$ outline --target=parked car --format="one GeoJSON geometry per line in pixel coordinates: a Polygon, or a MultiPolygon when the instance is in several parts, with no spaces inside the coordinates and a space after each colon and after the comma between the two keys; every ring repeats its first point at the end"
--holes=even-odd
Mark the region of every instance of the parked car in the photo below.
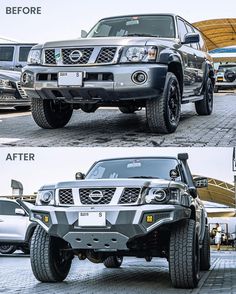
{"type": "Polygon", "coordinates": [[[0,70],[0,107],[13,107],[17,110],[30,110],[30,100],[23,89],[22,88],[20,83],[20,79],[21,73],[16,71],[2,70],[0,70]]]}
{"type": "Polygon", "coordinates": [[[197,188],[207,187],[207,179],[202,177],[193,179],[187,163],[188,154],[179,154],[178,158],[172,157],[152,157],[107,159],[96,162],[91,168],[86,176],[78,172],[76,176],[80,180],[69,182],[61,182],[54,185],[45,185],[39,190],[36,201],[36,205],[31,208],[30,219],[38,224],[34,232],[31,243],[31,264],[34,275],[41,282],[58,282],[64,280],[68,274],[73,256],[78,256],[80,260],[87,259],[95,263],[102,263],[108,268],[120,268],[124,256],[132,256],[146,259],[146,261],[151,261],[153,257],[162,257],[168,259],[171,280],[173,285],[180,288],[193,288],[197,286],[199,279],[199,269],[208,270],[210,266],[210,248],[207,215],[204,207],[198,196],[197,188]]]}
{"type": "Polygon", "coordinates": [[[26,93],[32,100],[32,114],[35,121],[41,128],[61,128],[68,123],[72,115],[73,109],[80,109],[85,112],[94,112],[100,107],[118,107],[122,113],[133,113],[145,106],[147,121],[151,132],[166,133],[171,133],[175,131],[180,121],[181,104],[185,103],[194,102],[196,110],[199,115],[211,115],[213,107],[213,100],[214,76],[213,63],[200,32],[188,22],[179,16],[172,14],[152,14],[150,15],[138,15],[111,17],[100,20],[83,39],[65,41],[49,42],[34,46],[29,54],[28,64],[23,70],[21,81],[26,93]]]}
{"type": "Polygon", "coordinates": [[[220,64],[216,75],[216,81],[214,91],[217,92],[220,90],[235,89],[236,89],[236,63],[229,63],[225,64],[220,64]]]}
{"type": "Polygon", "coordinates": [[[0,253],[5,254],[10,254],[14,253],[17,249],[21,250],[25,253],[29,253],[29,244],[36,225],[29,220],[29,211],[27,207],[23,202],[18,202],[14,200],[4,199],[6,198],[1,198],[0,201],[0,253]]]}
{"type": "Polygon", "coordinates": [[[0,69],[13,70],[21,71],[22,68],[27,64],[27,60],[29,52],[32,47],[33,46],[37,44],[33,43],[3,43],[5,44],[0,44],[0,69]]]}

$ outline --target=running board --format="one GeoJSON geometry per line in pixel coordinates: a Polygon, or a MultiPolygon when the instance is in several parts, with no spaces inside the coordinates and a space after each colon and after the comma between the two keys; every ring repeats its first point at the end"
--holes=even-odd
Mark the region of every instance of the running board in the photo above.
{"type": "Polygon", "coordinates": [[[201,96],[194,96],[183,98],[182,99],[181,103],[184,104],[190,103],[191,102],[195,102],[203,99],[203,95],[199,95],[201,96]]]}

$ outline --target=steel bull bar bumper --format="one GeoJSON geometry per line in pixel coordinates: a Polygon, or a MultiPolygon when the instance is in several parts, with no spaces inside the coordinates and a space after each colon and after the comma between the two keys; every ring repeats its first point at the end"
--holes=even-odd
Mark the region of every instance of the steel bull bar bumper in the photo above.
{"type": "Polygon", "coordinates": [[[162,64],[134,64],[128,65],[123,65],[96,66],[84,67],[60,67],[28,66],[23,69],[21,80],[21,84],[29,98],[64,100],[70,103],[84,103],[109,102],[123,100],[132,100],[153,98],[162,93],[164,88],[167,71],[167,66],[162,64]],[[82,73],[82,84],[79,86],[60,86],[58,80],[58,74],[64,72],[77,72],[82,73]],[[143,73],[145,77],[144,82],[138,83],[135,80],[137,73],[143,73]]]}
{"type": "Polygon", "coordinates": [[[143,236],[163,225],[173,223],[185,218],[189,218],[191,213],[190,208],[184,208],[178,205],[143,205],[141,206],[105,206],[87,207],[72,207],[66,208],[62,207],[42,206],[36,206],[31,210],[30,219],[36,222],[47,231],[49,235],[60,237],[70,243],[73,249],[115,250],[128,250],[127,242],[134,238],[143,236]],[[89,221],[89,226],[83,226],[79,225],[79,213],[86,213],[92,217],[93,213],[101,213],[105,215],[105,226],[97,226],[96,219],[92,225],[93,220],[89,221]]]}

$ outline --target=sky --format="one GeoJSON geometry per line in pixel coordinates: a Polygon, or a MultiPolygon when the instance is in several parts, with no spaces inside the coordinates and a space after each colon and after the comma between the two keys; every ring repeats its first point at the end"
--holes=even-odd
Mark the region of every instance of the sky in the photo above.
{"type": "Polygon", "coordinates": [[[119,1],[106,0],[93,1],[72,0],[0,0],[0,18],[1,20],[0,35],[12,39],[22,42],[34,42],[39,43],[50,40],[58,40],[76,38],[80,36],[81,29],[89,30],[99,19],[110,16],[126,14],[159,13],[175,13],[180,15],[187,20],[191,22],[215,18],[230,18],[235,17],[236,5],[236,0],[227,0],[223,2],[217,1],[210,1],[200,0],[196,1],[186,0],[171,0],[165,1],[151,0],[147,1],[135,0],[117,0],[119,1]],[[6,6],[42,6],[42,15],[6,15],[6,6]]]}
{"type": "Polygon", "coordinates": [[[91,165],[96,161],[100,159],[120,157],[145,156],[175,156],[180,152],[189,152],[189,165],[193,174],[211,177],[228,182],[232,184],[234,175],[232,169],[232,148],[179,148],[173,148],[169,147],[163,148],[144,148],[140,147],[134,148],[98,148],[75,148],[71,147],[59,148],[12,148],[0,148],[0,195],[11,195],[11,178],[20,181],[24,187],[24,194],[28,195],[37,191],[42,185],[54,183],[61,181],[69,181],[75,179],[75,173],[79,171],[86,173],[91,165]],[[11,157],[13,153],[35,153],[35,161],[13,161],[5,160],[10,152],[11,157]]]}

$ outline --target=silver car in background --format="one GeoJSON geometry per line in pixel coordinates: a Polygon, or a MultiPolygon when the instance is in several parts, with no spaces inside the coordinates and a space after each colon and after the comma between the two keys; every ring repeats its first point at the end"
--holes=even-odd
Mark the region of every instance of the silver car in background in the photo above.
{"type": "Polygon", "coordinates": [[[15,250],[20,249],[25,253],[29,253],[29,244],[30,240],[35,228],[35,224],[29,220],[29,216],[27,206],[25,206],[23,202],[14,200],[11,200],[3,197],[0,201],[0,253],[5,254],[12,254],[15,250]]]}

